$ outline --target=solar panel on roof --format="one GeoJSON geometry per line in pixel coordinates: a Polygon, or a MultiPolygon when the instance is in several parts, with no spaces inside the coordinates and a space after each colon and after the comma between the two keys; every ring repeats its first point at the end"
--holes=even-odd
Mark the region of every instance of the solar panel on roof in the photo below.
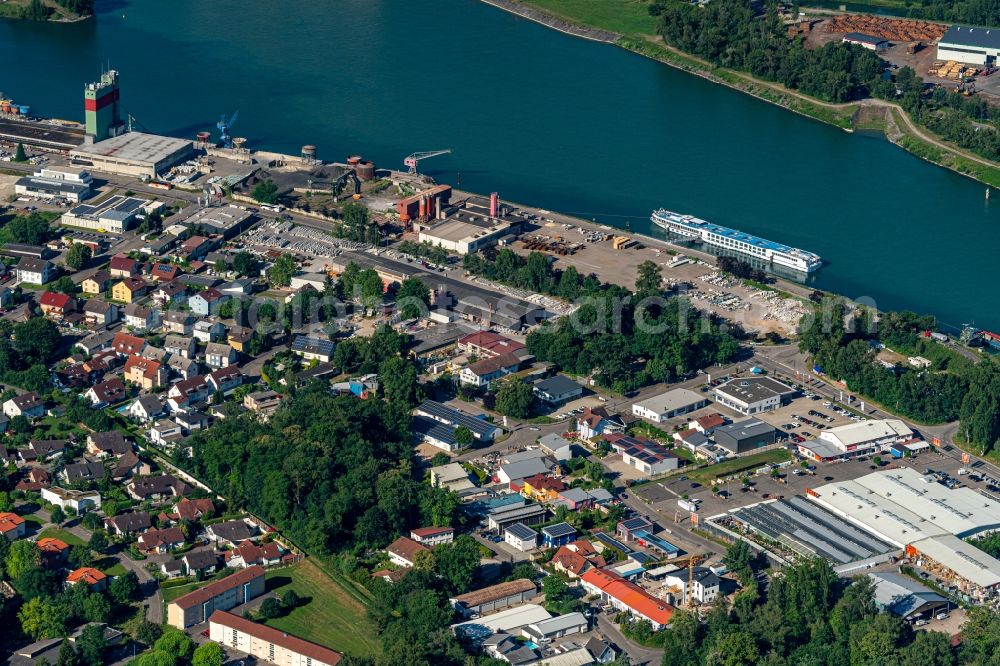
{"type": "Polygon", "coordinates": [[[566,523],[557,523],[557,524],[543,528],[543,533],[550,537],[555,538],[571,535],[576,533],[576,529],[566,523]]]}

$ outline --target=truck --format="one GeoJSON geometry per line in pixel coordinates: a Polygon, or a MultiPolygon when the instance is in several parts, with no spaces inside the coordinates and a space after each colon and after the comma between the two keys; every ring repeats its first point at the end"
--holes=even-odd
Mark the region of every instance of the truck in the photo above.
{"type": "Polygon", "coordinates": [[[698,505],[697,501],[692,500],[678,499],[678,505],[681,509],[692,512],[698,512],[698,505]]]}

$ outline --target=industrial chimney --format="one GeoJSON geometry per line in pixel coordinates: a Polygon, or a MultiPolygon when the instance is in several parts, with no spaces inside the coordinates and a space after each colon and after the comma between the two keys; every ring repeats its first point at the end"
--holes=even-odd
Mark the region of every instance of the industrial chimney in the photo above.
{"type": "Polygon", "coordinates": [[[497,218],[499,215],[499,200],[497,191],[490,194],[490,216],[493,218],[497,218]]]}

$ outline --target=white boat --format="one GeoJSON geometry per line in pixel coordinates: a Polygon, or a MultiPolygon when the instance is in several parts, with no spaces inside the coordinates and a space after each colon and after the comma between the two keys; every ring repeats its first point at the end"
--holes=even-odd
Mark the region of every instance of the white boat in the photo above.
{"type": "Polygon", "coordinates": [[[706,244],[776,265],[807,273],[817,270],[822,266],[822,258],[817,254],[768,240],[743,232],[711,223],[693,216],[660,209],[652,213],[651,220],[655,225],[667,231],[687,238],[696,239],[706,244]]]}

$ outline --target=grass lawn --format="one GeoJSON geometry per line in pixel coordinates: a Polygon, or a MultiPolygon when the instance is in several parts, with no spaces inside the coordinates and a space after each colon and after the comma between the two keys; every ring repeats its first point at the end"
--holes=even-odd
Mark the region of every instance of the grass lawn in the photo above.
{"type": "Polygon", "coordinates": [[[572,22],[623,34],[656,34],[657,19],[649,14],[647,8],[650,3],[645,0],[525,0],[524,4],[538,7],[572,22]]]}
{"type": "Polygon", "coordinates": [[[27,523],[34,526],[37,529],[41,527],[44,523],[42,519],[36,515],[31,514],[21,516],[24,520],[27,523]]]}
{"type": "Polygon", "coordinates": [[[128,572],[121,563],[115,559],[110,557],[106,557],[95,561],[93,564],[94,567],[100,570],[107,575],[116,577],[123,576],[128,572]]]}
{"type": "Polygon", "coordinates": [[[786,461],[791,458],[791,454],[784,448],[778,448],[745,457],[728,460],[700,469],[687,472],[689,478],[707,485],[716,478],[730,476],[741,472],[754,470],[768,463],[777,463],[786,461]]]}
{"type": "Polygon", "coordinates": [[[168,604],[174,600],[207,584],[212,580],[206,580],[201,582],[196,582],[183,585],[178,585],[170,587],[161,587],[164,604],[168,604]]]}
{"type": "Polygon", "coordinates": [[[53,538],[58,539],[71,546],[76,545],[85,545],[84,540],[69,532],[59,528],[51,527],[41,531],[38,535],[38,539],[45,538],[53,538]]]}
{"type": "Polygon", "coordinates": [[[376,652],[378,648],[374,628],[368,620],[365,607],[308,559],[291,567],[271,571],[266,574],[268,592],[280,595],[290,588],[307,601],[284,616],[266,622],[271,626],[331,648],[360,656],[367,656],[376,652]]]}

